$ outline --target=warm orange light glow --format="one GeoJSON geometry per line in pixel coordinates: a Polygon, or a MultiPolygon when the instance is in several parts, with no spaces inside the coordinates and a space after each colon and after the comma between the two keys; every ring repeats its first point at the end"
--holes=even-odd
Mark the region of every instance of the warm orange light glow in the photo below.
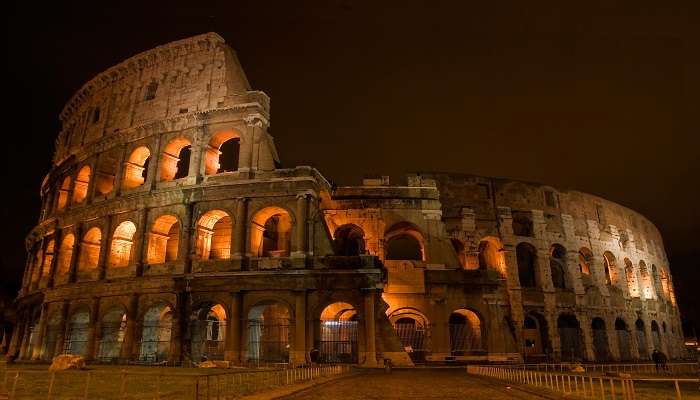
{"type": "MultiPolygon", "coordinates": [[[[161,166],[161,175],[160,179],[163,181],[169,181],[174,179],[178,172],[178,163],[180,160],[180,154],[183,148],[191,145],[191,143],[188,139],[181,137],[171,140],[165,148],[162,155],[161,166]]],[[[188,166],[180,166],[180,168],[188,168],[188,166]]]]}
{"type": "Polygon", "coordinates": [[[147,262],[150,264],[156,264],[175,261],[178,255],[179,235],[179,223],[177,217],[170,215],[163,215],[154,221],[149,236],[147,256],[147,262]]]}
{"type": "Polygon", "coordinates": [[[71,182],[71,177],[65,177],[63,181],[59,190],[57,202],[57,209],[60,210],[64,209],[66,207],[68,200],[68,196],[70,188],[71,182]]]}
{"type": "Polygon", "coordinates": [[[351,304],[343,302],[337,302],[329,305],[322,311],[320,319],[323,321],[347,321],[351,319],[356,316],[357,312],[351,304]]]}
{"type": "Polygon", "coordinates": [[[197,226],[196,251],[197,257],[202,260],[217,259],[227,259],[230,257],[231,243],[232,221],[228,214],[221,210],[210,210],[203,215],[199,220],[197,226]]]}
{"type": "Polygon", "coordinates": [[[85,164],[79,171],[74,185],[73,194],[73,203],[80,203],[84,201],[87,195],[87,194],[91,172],[91,168],[85,164]]]}
{"type": "Polygon", "coordinates": [[[118,160],[120,156],[120,149],[116,148],[101,154],[97,164],[95,174],[95,189],[97,193],[105,195],[111,192],[114,188],[115,179],[118,168],[118,160]]]}
{"type": "Polygon", "coordinates": [[[221,154],[220,149],[222,144],[232,139],[240,139],[241,135],[238,131],[231,129],[222,131],[215,134],[210,141],[205,151],[205,175],[212,175],[218,173],[220,168],[219,158],[221,154]]]}
{"type": "Polygon", "coordinates": [[[498,238],[492,236],[488,236],[481,239],[478,249],[478,260],[479,268],[484,269],[492,269],[498,272],[501,278],[506,278],[507,276],[506,262],[504,257],[503,246],[498,238]]]}
{"type": "Polygon", "coordinates": [[[44,255],[42,271],[42,278],[49,277],[50,270],[54,255],[55,241],[52,239],[47,243],[44,255]]]}
{"type": "Polygon", "coordinates": [[[66,280],[69,273],[71,261],[72,259],[75,241],[75,238],[73,234],[68,234],[62,239],[58,255],[57,265],[56,269],[57,281],[62,282],[66,280]]]}
{"type": "Polygon", "coordinates": [[[145,169],[147,160],[150,158],[151,152],[147,147],[142,146],[137,148],[132,152],[124,166],[124,173],[123,186],[125,189],[129,189],[137,187],[141,185],[145,182],[145,176],[147,172],[145,169]]]}
{"type": "Polygon", "coordinates": [[[134,223],[130,221],[125,221],[118,226],[115,231],[112,239],[109,260],[109,265],[113,267],[123,267],[129,264],[131,255],[131,251],[133,244],[133,237],[136,231],[136,227],[134,223]]]}
{"type": "Polygon", "coordinates": [[[284,209],[280,207],[272,206],[263,209],[257,212],[253,218],[250,231],[251,242],[251,253],[259,257],[282,256],[289,255],[292,222],[289,213],[284,209]]]}
{"type": "Polygon", "coordinates": [[[101,243],[101,231],[98,227],[93,227],[85,234],[80,245],[80,253],[78,261],[78,272],[88,272],[97,268],[99,260],[99,256],[101,243]]]}

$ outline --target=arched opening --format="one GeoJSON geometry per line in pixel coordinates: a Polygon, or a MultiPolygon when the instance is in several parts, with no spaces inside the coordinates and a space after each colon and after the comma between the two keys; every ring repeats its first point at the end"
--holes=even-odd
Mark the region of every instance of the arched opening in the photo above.
{"type": "Polygon", "coordinates": [[[328,363],[358,363],[358,318],[357,313],[353,306],[348,303],[340,302],[336,302],[325,307],[320,316],[320,335],[317,347],[320,351],[319,356],[319,362],[328,363]]]}
{"type": "Polygon", "coordinates": [[[78,261],[78,271],[79,275],[83,275],[83,272],[89,274],[98,267],[101,243],[101,230],[97,227],[93,227],[87,231],[83,238],[82,242],[80,244],[80,253],[78,261]]]}
{"type": "Polygon", "coordinates": [[[456,356],[470,355],[476,352],[481,352],[484,350],[482,346],[482,339],[481,320],[479,316],[471,310],[463,309],[452,311],[449,318],[450,347],[451,355],[456,356]]]}
{"type": "Polygon", "coordinates": [[[524,356],[527,358],[544,359],[549,351],[550,347],[547,331],[547,323],[545,318],[539,313],[532,312],[524,317],[523,331],[524,345],[524,356]]]}
{"type": "Polygon", "coordinates": [[[57,201],[56,206],[58,210],[64,210],[68,202],[69,194],[71,183],[71,177],[65,177],[59,189],[57,201]]]}
{"type": "Polygon", "coordinates": [[[630,334],[627,325],[623,319],[617,318],[615,322],[615,328],[616,332],[619,351],[621,361],[627,361],[632,360],[630,334]]]}
{"type": "Polygon", "coordinates": [[[533,237],[534,235],[532,216],[530,212],[522,212],[514,211],[512,214],[512,226],[514,235],[519,236],[533,237]]]}
{"type": "Polygon", "coordinates": [[[191,143],[189,139],[180,137],[170,141],[163,151],[161,162],[161,181],[170,181],[174,179],[179,179],[188,176],[189,172],[189,162],[191,151],[191,143]]]}
{"type": "Polygon", "coordinates": [[[291,239],[292,221],[290,214],[283,208],[274,206],[265,208],[257,212],[253,218],[251,229],[251,252],[259,257],[277,257],[290,256],[291,239]]]}
{"type": "Polygon", "coordinates": [[[95,190],[102,195],[106,195],[113,192],[120,155],[120,150],[116,148],[101,154],[96,166],[95,177],[95,190]]]}
{"type": "Polygon", "coordinates": [[[67,234],[62,240],[59,250],[57,263],[56,270],[56,280],[61,282],[66,281],[70,271],[71,262],[73,255],[75,240],[74,234],[67,234]]]}
{"type": "Polygon", "coordinates": [[[136,188],[144,183],[147,177],[148,170],[148,166],[151,154],[150,150],[144,146],[140,146],[133,151],[125,163],[124,168],[123,189],[129,189],[136,188]]]}
{"type": "Polygon", "coordinates": [[[450,240],[453,248],[457,256],[459,262],[459,266],[464,269],[467,269],[467,261],[466,252],[464,244],[461,240],[455,238],[451,238],[450,240]]]}
{"type": "Polygon", "coordinates": [[[574,361],[582,359],[582,348],[581,331],[579,323],[576,317],[570,314],[561,314],[557,321],[557,327],[561,345],[561,357],[562,361],[574,361]]]}
{"type": "Polygon", "coordinates": [[[87,356],[87,345],[89,332],[90,314],[88,310],[80,310],[82,311],[75,312],[69,321],[66,337],[64,344],[64,354],[70,354],[83,356],[87,356]]]}
{"type": "Polygon", "coordinates": [[[140,361],[155,363],[167,360],[169,354],[172,323],[172,309],[168,305],[159,304],[151,307],[144,314],[139,356],[140,361]]]}
{"type": "Polygon", "coordinates": [[[638,351],[640,359],[648,359],[649,357],[647,341],[644,323],[640,318],[635,323],[637,343],[638,351]]]}
{"type": "Polygon", "coordinates": [[[41,277],[42,268],[41,268],[43,261],[43,253],[39,242],[34,247],[32,258],[33,259],[32,264],[31,284],[38,284],[41,277]]]}
{"type": "Polygon", "coordinates": [[[404,349],[414,363],[415,364],[424,364],[426,361],[426,357],[430,352],[429,335],[429,324],[424,315],[416,310],[408,308],[403,308],[393,312],[389,317],[393,324],[395,332],[401,341],[404,349]]]}
{"type": "Polygon", "coordinates": [[[555,288],[562,289],[566,289],[568,288],[566,280],[566,249],[562,246],[558,244],[553,244],[550,249],[550,267],[552,283],[555,288]]]}
{"type": "Polygon", "coordinates": [[[478,260],[480,269],[492,269],[499,272],[501,278],[506,278],[505,264],[503,261],[503,248],[499,240],[493,237],[486,237],[481,240],[478,247],[478,260]]]}
{"type": "Polygon", "coordinates": [[[195,311],[191,324],[192,339],[191,340],[191,348],[192,360],[196,362],[211,360],[224,360],[225,339],[227,322],[227,316],[224,307],[220,304],[208,304],[201,307],[195,311]]]}
{"type": "Polygon", "coordinates": [[[147,259],[148,264],[157,264],[176,261],[178,256],[179,236],[180,231],[177,217],[170,215],[164,215],[157,218],[153,224],[149,236],[147,259]]]}
{"type": "Polygon", "coordinates": [[[654,350],[663,351],[660,331],[658,323],[654,320],[652,320],[651,325],[651,331],[654,350]]]}
{"type": "Polygon", "coordinates": [[[346,224],[336,228],[334,235],[334,243],[336,254],[340,256],[357,256],[365,254],[365,247],[364,232],[359,226],[352,224],[346,224]]]}
{"type": "Polygon", "coordinates": [[[36,337],[39,333],[39,323],[41,311],[38,307],[31,311],[28,317],[30,319],[28,327],[29,332],[27,349],[25,354],[24,359],[32,359],[35,354],[34,354],[37,349],[35,349],[36,341],[36,337]]]}
{"type": "Polygon", "coordinates": [[[593,335],[593,343],[595,359],[598,362],[605,362],[609,360],[609,350],[606,329],[604,319],[597,317],[592,320],[591,328],[593,335]]]}
{"type": "Polygon", "coordinates": [[[412,260],[425,261],[423,242],[423,236],[418,228],[413,224],[406,222],[401,222],[392,226],[385,234],[385,260],[412,260]]]}
{"type": "Polygon", "coordinates": [[[629,295],[632,297],[640,297],[639,287],[637,278],[632,262],[627,258],[624,259],[625,269],[625,273],[629,295]]]}
{"type": "Polygon", "coordinates": [[[667,272],[662,268],[661,271],[661,285],[664,297],[667,299],[671,299],[670,292],[669,277],[667,272]]]}
{"type": "Polygon", "coordinates": [[[593,255],[591,251],[584,247],[579,250],[579,270],[583,276],[590,276],[591,272],[590,266],[593,259],[593,255]]]}
{"type": "Polygon", "coordinates": [[[54,255],[55,243],[54,239],[50,239],[47,244],[45,248],[43,260],[42,265],[42,271],[41,273],[42,279],[47,279],[50,274],[51,265],[53,260],[54,255]]]}
{"type": "Polygon", "coordinates": [[[616,259],[614,255],[611,252],[607,251],[603,254],[606,285],[615,285],[616,283],[617,274],[616,259]]]}
{"type": "Polygon", "coordinates": [[[129,265],[131,257],[131,252],[133,244],[133,237],[136,231],[136,227],[134,223],[130,221],[125,221],[118,225],[113,234],[109,258],[109,263],[110,267],[124,267],[129,265]]]}
{"type": "Polygon", "coordinates": [[[283,304],[275,302],[258,304],[251,308],[248,314],[248,360],[254,362],[289,362],[290,340],[290,331],[289,327],[290,315],[289,310],[283,304]]]}
{"type": "Polygon", "coordinates": [[[516,257],[518,268],[518,274],[521,287],[536,287],[537,283],[536,275],[537,255],[536,249],[530,243],[521,242],[516,247],[516,257]]]}
{"type": "Polygon", "coordinates": [[[219,173],[234,171],[238,169],[238,162],[240,150],[240,134],[236,131],[232,129],[216,133],[210,141],[205,151],[205,175],[211,175],[219,173]]]}
{"type": "Polygon", "coordinates": [[[197,224],[197,234],[195,248],[196,255],[201,260],[217,260],[230,258],[232,231],[232,221],[229,215],[225,212],[221,210],[210,210],[201,216],[197,224]]]}
{"type": "Polygon", "coordinates": [[[99,343],[98,356],[99,361],[110,362],[120,357],[121,349],[124,338],[126,327],[126,314],[120,309],[113,309],[105,314],[101,322],[101,335],[99,343]]]}
{"type": "Polygon", "coordinates": [[[73,203],[80,203],[84,201],[87,195],[91,172],[91,169],[88,165],[84,165],[79,171],[74,184],[73,195],[73,203]]]}

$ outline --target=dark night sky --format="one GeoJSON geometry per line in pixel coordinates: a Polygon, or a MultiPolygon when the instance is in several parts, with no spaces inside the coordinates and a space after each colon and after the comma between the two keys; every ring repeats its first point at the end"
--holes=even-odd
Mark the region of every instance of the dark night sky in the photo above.
{"type": "Polygon", "coordinates": [[[699,263],[700,140],[698,136],[700,49],[697,9],[691,9],[692,2],[601,1],[571,2],[380,2],[332,1],[256,1],[248,3],[229,1],[215,7],[208,2],[140,2],[40,3],[25,1],[8,7],[6,119],[3,182],[2,279],[5,287],[16,287],[24,262],[23,237],[38,218],[40,184],[49,167],[61,108],[73,93],[97,73],[138,52],[196,34],[215,30],[235,48],[253,88],[265,91],[272,98],[272,133],[285,166],[312,165],[340,184],[357,184],[364,173],[386,173],[396,180],[409,170],[443,170],[536,181],[596,194],[639,211],[653,221],[663,233],[682,307],[700,322],[699,263]]]}

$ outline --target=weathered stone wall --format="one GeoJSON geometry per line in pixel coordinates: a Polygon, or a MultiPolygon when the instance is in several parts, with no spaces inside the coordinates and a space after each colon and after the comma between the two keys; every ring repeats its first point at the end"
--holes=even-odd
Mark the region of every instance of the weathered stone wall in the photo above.
{"type": "Polygon", "coordinates": [[[333,188],[319,172],[309,167],[281,168],[269,125],[269,100],[263,92],[251,91],[234,53],[217,34],[207,34],[161,46],[131,58],[97,76],[76,93],[63,110],[54,166],[43,182],[41,219],[26,239],[28,255],[10,351],[25,359],[50,359],[54,354],[79,351],[89,360],[189,363],[204,353],[238,363],[268,361],[308,362],[311,350],[320,347],[323,360],[375,364],[384,356],[401,365],[424,362],[509,360],[525,357],[565,359],[575,353],[588,360],[646,358],[654,347],[678,356],[682,335],[669,267],[658,230],[645,217],[614,203],[588,194],[522,182],[455,174],[410,175],[406,185],[390,186],[387,179],[369,179],[361,186],[333,188]],[[261,344],[261,332],[273,332],[278,348],[270,356],[261,344]],[[343,310],[345,317],[330,321],[321,319],[324,310],[343,310]],[[347,349],[338,355],[328,349],[347,349]]]}

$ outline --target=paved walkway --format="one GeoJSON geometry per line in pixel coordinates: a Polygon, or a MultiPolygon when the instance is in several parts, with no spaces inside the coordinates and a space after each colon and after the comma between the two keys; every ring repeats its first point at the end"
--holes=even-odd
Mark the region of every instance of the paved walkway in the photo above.
{"type": "Polygon", "coordinates": [[[543,399],[533,395],[514,389],[507,389],[506,385],[482,378],[467,375],[464,368],[452,369],[417,369],[395,370],[388,375],[382,370],[372,370],[344,378],[337,379],[322,385],[305,390],[283,398],[287,400],[341,399],[345,400],[364,399],[458,399],[462,400],[471,398],[476,399],[498,400],[505,399],[543,399]]]}

